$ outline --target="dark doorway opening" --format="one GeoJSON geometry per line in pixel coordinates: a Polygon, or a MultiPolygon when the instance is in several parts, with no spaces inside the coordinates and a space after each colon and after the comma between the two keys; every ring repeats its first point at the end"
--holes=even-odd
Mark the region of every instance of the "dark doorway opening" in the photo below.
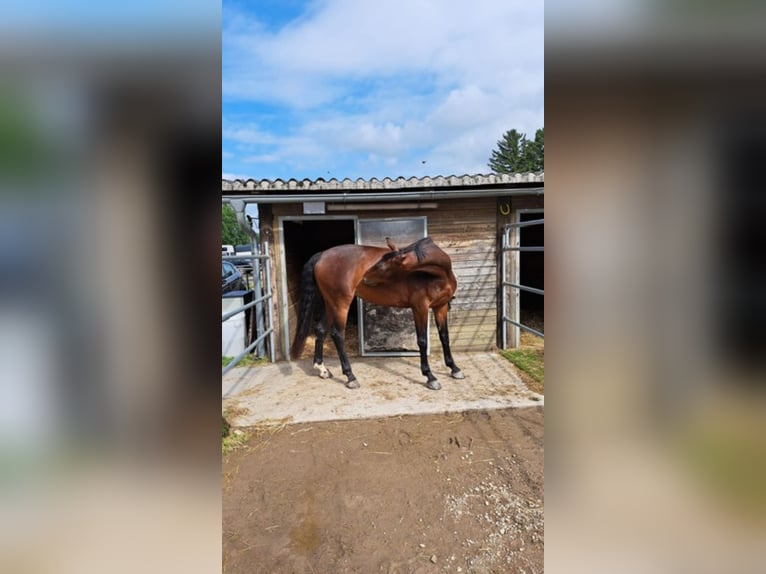
{"type": "MultiPolygon", "coordinates": [[[[537,252],[521,251],[520,256],[520,284],[539,289],[544,289],[544,252],[537,252]]],[[[520,302],[521,322],[544,333],[544,295],[521,291],[520,302]]],[[[520,247],[544,247],[544,224],[520,227],[520,247]]],[[[544,218],[543,212],[533,212],[531,213],[520,213],[520,221],[525,222],[544,218]]]]}
{"type": "MultiPolygon", "coordinates": [[[[295,331],[297,310],[300,294],[301,273],[304,265],[314,254],[338,245],[355,243],[355,223],[353,219],[304,219],[283,221],[284,246],[288,321],[291,342],[295,331]]],[[[358,327],[356,299],[350,310],[345,333],[347,351],[349,355],[358,355],[358,327]]],[[[302,356],[313,357],[314,349],[314,332],[313,327],[302,356]]],[[[325,356],[337,356],[334,345],[328,336],[325,342],[325,356]]]]}

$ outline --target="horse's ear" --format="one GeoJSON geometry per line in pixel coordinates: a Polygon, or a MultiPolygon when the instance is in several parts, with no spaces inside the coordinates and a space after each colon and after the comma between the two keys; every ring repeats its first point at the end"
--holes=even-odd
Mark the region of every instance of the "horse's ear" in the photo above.
{"type": "Polygon", "coordinates": [[[390,237],[386,237],[385,240],[387,245],[391,251],[397,251],[397,250],[390,237]]]}

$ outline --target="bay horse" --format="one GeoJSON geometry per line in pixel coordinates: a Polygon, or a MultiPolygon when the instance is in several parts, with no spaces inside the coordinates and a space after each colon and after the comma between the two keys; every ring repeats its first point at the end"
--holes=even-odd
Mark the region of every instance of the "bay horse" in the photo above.
{"type": "Polygon", "coordinates": [[[323,362],[323,347],[325,338],[329,330],[338,353],[343,373],[347,378],[346,387],[350,389],[358,388],[359,384],[352,371],[345,349],[344,335],[349,309],[356,295],[374,304],[411,309],[414,317],[422,374],[427,377],[426,387],[433,390],[441,389],[441,385],[431,371],[427,356],[427,337],[428,311],[432,308],[443,350],[445,363],[451,370],[452,378],[463,379],[464,375],[454,362],[450,349],[448,326],[448,314],[449,304],[457,289],[457,281],[452,269],[451,259],[427,236],[402,249],[396,249],[390,238],[386,238],[387,248],[353,244],[339,245],[313,255],[303,267],[296,333],[291,348],[291,357],[294,361],[302,354],[314,315],[315,305],[319,310],[320,317],[316,327],[316,339],[313,365],[323,379],[331,376],[323,362]]]}

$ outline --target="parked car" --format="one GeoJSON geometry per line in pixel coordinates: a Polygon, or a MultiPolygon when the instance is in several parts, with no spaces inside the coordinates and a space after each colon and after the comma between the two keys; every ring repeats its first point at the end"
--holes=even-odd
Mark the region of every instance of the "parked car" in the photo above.
{"type": "Polygon", "coordinates": [[[230,260],[243,274],[252,273],[253,267],[253,262],[251,258],[245,256],[252,255],[252,246],[248,244],[235,245],[235,254],[243,256],[243,257],[244,258],[230,260]]]}
{"type": "Polygon", "coordinates": [[[246,289],[246,285],[242,274],[235,265],[228,261],[222,261],[222,294],[246,289]]]}
{"type": "Polygon", "coordinates": [[[233,245],[228,244],[224,244],[223,246],[222,244],[222,256],[230,256],[235,254],[235,251],[233,245]]]}

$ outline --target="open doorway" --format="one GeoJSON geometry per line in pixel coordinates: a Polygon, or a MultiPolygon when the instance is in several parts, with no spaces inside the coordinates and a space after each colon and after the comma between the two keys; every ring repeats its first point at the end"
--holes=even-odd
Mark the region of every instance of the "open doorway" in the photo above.
{"type": "MultiPolygon", "coordinates": [[[[287,353],[296,329],[297,306],[299,301],[301,274],[304,264],[316,253],[337,245],[355,243],[356,229],[356,222],[354,217],[335,218],[325,217],[286,217],[281,219],[283,246],[283,303],[286,307],[287,326],[283,321],[284,339],[284,347],[287,353]]],[[[351,356],[359,355],[357,309],[355,300],[350,311],[345,333],[347,353],[351,356]]],[[[313,357],[314,349],[314,331],[312,327],[304,352],[303,357],[313,357]]],[[[325,345],[325,356],[338,356],[330,337],[326,338],[325,345]]]]}
{"type": "MultiPolygon", "coordinates": [[[[519,284],[543,290],[544,286],[544,253],[540,251],[521,251],[519,258],[519,284]]],[[[539,294],[526,291],[520,291],[520,311],[521,323],[544,333],[544,296],[539,294]]],[[[544,247],[544,224],[538,224],[519,228],[521,247],[544,247]]],[[[533,221],[543,218],[543,210],[519,210],[519,222],[533,221]]]]}

